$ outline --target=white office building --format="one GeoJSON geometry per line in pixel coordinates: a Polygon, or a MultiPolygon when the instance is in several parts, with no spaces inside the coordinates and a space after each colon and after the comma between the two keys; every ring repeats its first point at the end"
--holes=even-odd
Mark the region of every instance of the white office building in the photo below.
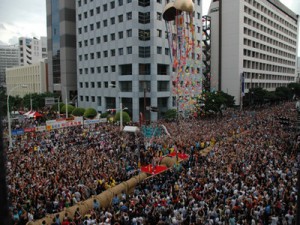
{"type": "Polygon", "coordinates": [[[21,87],[16,89],[11,93],[11,96],[17,96],[24,97],[24,95],[31,93],[36,93],[40,94],[48,91],[47,87],[48,75],[47,65],[48,67],[47,58],[33,64],[24,66],[19,66],[7,69],[6,70],[6,81],[7,93],[9,93],[11,89],[17,86],[21,87]],[[26,85],[26,88],[21,88],[22,85],[26,85]]]}
{"type": "Polygon", "coordinates": [[[17,45],[4,45],[0,46],[0,86],[1,86],[5,85],[6,81],[5,82],[6,73],[5,75],[6,68],[9,68],[20,65],[19,64],[19,50],[17,45]]]}
{"type": "MultiPolygon", "coordinates": [[[[92,107],[96,109],[100,112],[104,112],[108,109],[116,108],[119,111],[120,99],[124,107],[126,107],[131,115],[133,121],[138,121],[141,113],[145,116],[147,120],[151,119],[152,121],[162,117],[166,110],[175,107],[172,95],[171,79],[172,73],[172,64],[170,54],[170,49],[166,33],[166,27],[165,22],[162,17],[163,10],[168,1],[164,0],[104,0],[98,1],[76,0],[76,9],[77,47],[77,72],[78,94],[78,105],[81,107],[92,107]],[[157,107],[160,112],[151,112],[147,110],[147,106],[157,107]]],[[[197,41],[201,41],[201,0],[195,1],[195,15],[196,37],[197,41]]]]}
{"type": "Polygon", "coordinates": [[[46,37],[42,37],[39,39],[35,38],[20,37],[19,40],[19,64],[20,66],[29,65],[39,62],[42,58],[47,58],[47,39],[46,37]]]}
{"type": "Polygon", "coordinates": [[[236,103],[239,106],[241,98],[241,76],[244,75],[245,81],[245,92],[248,92],[250,88],[261,87],[270,91],[276,89],[276,87],[285,86],[291,82],[295,82],[296,78],[297,50],[297,46],[299,23],[299,16],[297,15],[277,0],[242,0],[238,1],[234,0],[213,0],[210,6],[209,13],[211,20],[211,77],[211,90],[221,90],[235,97],[236,103]]]}

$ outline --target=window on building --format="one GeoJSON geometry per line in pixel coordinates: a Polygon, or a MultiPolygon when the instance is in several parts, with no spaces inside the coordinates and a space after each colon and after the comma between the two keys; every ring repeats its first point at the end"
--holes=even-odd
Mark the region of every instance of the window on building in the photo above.
{"type": "Polygon", "coordinates": [[[89,96],[85,96],[85,101],[88,102],[89,102],[89,96]]]}
{"type": "Polygon", "coordinates": [[[111,52],[111,56],[114,57],[115,55],[115,49],[112,49],[111,52]]]}
{"type": "Polygon", "coordinates": [[[151,51],[150,46],[149,47],[145,47],[139,46],[139,57],[142,58],[149,58],[150,56],[150,49],[151,51]]]}
{"type": "Polygon", "coordinates": [[[99,21],[97,22],[96,23],[96,28],[99,29],[100,29],[101,26],[99,21]]]}
{"type": "Polygon", "coordinates": [[[118,32],[118,35],[119,39],[123,39],[123,31],[119,31],[121,32],[118,32]]]}
{"type": "Polygon", "coordinates": [[[158,29],[157,30],[157,35],[158,37],[162,37],[162,30],[158,29]]]}
{"type": "Polygon", "coordinates": [[[82,75],[83,71],[80,67],[79,72],[79,74],[82,75]]]}
{"type": "Polygon", "coordinates": [[[138,0],[138,5],[144,7],[150,6],[150,0],[138,0]]]}
{"type": "Polygon", "coordinates": [[[95,102],[95,96],[91,96],[91,101],[94,102],[95,102]]]}
{"type": "Polygon", "coordinates": [[[150,23],[150,12],[144,12],[146,13],[139,12],[138,17],[138,19],[139,23],[143,24],[147,24],[150,23]]]}
{"type": "Polygon", "coordinates": [[[87,12],[84,12],[84,18],[87,18],[87,12]]]}
{"type": "Polygon", "coordinates": [[[78,14],[78,20],[80,21],[82,19],[82,15],[80,14],[78,14]]]}
{"type": "Polygon", "coordinates": [[[79,48],[83,47],[82,46],[82,42],[80,40],[78,43],[79,48]]]}
{"type": "Polygon", "coordinates": [[[90,29],[91,31],[94,30],[94,24],[90,24],[90,29]]]}
{"type": "Polygon", "coordinates": [[[115,7],[115,2],[113,1],[109,3],[111,4],[110,5],[111,9],[114,9],[115,7]]]}
{"type": "Polygon", "coordinates": [[[126,12],[126,16],[127,20],[132,20],[132,12],[128,12],[127,14],[126,12]]]}
{"type": "Polygon", "coordinates": [[[88,68],[83,69],[85,70],[85,73],[87,76],[88,72],[88,68]]]}
{"type": "Polygon", "coordinates": [[[169,73],[169,65],[163,64],[157,64],[157,75],[168,75],[169,73]]]}
{"type": "Polygon", "coordinates": [[[117,66],[113,65],[111,67],[111,72],[116,72],[116,67],[117,66]]]}
{"type": "Polygon", "coordinates": [[[107,27],[107,23],[108,25],[107,20],[103,20],[103,26],[106,27],[107,27]]]}
{"type": "Polygon", "coordinates": [[[94,53],[90,53],[90,59],[94,59],[94,53]]]}
{"type": "Polygon", "coordinates": [[[158,81],[157,84],[157,91],[160,92],[164,92],[169,91],[169,81],[158,81]]]}
{"type": "Polygon", "coordinates": [[[104,4],[103,7],[103,11],[107,11],[107,4],[104,4]]]}
{"type": "Polygon", "coordinates": [[[120,6],[124,5],[123,4],[123,0],[118,0],[119,7],[120,6]]]}
{"type": "Polygon", "coordinates": [[[79,61],[82,61],[82,55],[79,55],[79,61]]]}
{"type": "Polygon", "coordinates": [[[90,45],[94,45],[94,39],[92,39],[94,38],[90,39],[90,45]]]}
{"type": "Polygon", "coordinates": [[[132,64],[126,64],[118,66],[120,67],[120,71],[119,69],[121,75],[132,75],[132,64]]]}
{"type": "Polygon", "coordinates": [[[97,105],[100,106],[102,105],[101,96],[98,96],[97,99],[97,105]]]}
{"type": "Polygon", "coordinates": [[[115,34],[113,33],[109,36],[111,37],[111,41],[114,41],[115,39],[115,34]]]}
{"type": "Polygon", "coordinates": [[[78,5],[80,8],[81,4],[81,0],[78,0],[78,5]]]}
{"type": "Polygon", "coordinates": [[[81,34],[82,32],[82,28],[80,28],[82,27],[78,28],[78,34],[81,34]]]}
{"type": "Polygon", "coordinates": [[[104,66],[104,72],[107,73],[108,73],[108,66],[104,66]]]}
{"type": "Polygon", "coordinates": [[[90,16],[93,16],[94,14],[94,10],[92,8],[90,11],[90,16]]]}
{"type": "Polygon", "coordinates": [[[165,55],[169,55],[169,48],[165,48],[165,55]]]}
{"type": "Polygon", "coordinates": [[[128,37],[132,37],[132,29],[130,29],[126,31],[127,38],[128,37]]]}
{"type": "Polygon", "coordinates": [[[88,82],[85,82],[85,88],[88,88],[89,86],[88,82]]]}
{"type": "Polygon", "coordinates": [[[123,48],[120,48],[118,49],[119,55],[123,55],[123,48]]]}
{"type": "Polygon", "coordinates": [[[139,64],[139,75],[150,75],[151,73],[151,64],[139,64]]]}
{"type": "Polygon", "coordinates": [[[118,17],[118,21],[119,23],[123,22],[123,15],[119,15],[118,17]]]}
{"type": "Polygon", "coordinates": [[[83,101],[83,96],[80,96],[80,101],[83,101]]]}
{"type": "Polygon", "coordinates": [[[88,46],[88,40],[84,40],[84,45],[87,46],[88,46]]]}
{"type": "Polygon", "coordinates": [[[100,6],[96,7],[96,13],[99,14],[100,14],[100,6]]]}
{"type": "Polygon", "coordinates": [[[95,82],[91,82],[91,88],[95,88],[95,82]]]}
{"type": "Polygon", "coordinates": [[[88,60],[88,54],[85,54],[84,57],[85,60],[88,60]]]}
{"type": "Polygon", "coordinates": [[[162,19],[162,13],[157,12],[157,20],[161,21],[162,19]]]}
{"type": "Polygon", "coordinates": [[[108,51],[104,51],[104,56],[105,58],[108,57],[108,51]]]}
{"type": "Polygon", "coordinates": [[[104,82],[104,87],[107,88],[109,87],[109,85],[107,81],[104,82]]]}
{"type": "Polygon", "coordinates": [[[157,54],[162,54],[162,47],[158,46],[157,49],[157,54]]]}
{"type": "Polygon", "coordinates": [[[86,26],[84,26],[84,32],[88,32],[88,27],[86,26]]]}
{"type": "Polygon", "coordinates": [[[101,73],[101,67],[97,67],[97,73],[101,73]]]}
{"type": "Polygon", "coordinates": [[[131,47],[127,47],[127,54],[132,54],[132,47],[130,46],[131,47]]]}
{"type": "Polygon", "coordinates": [[[114,25],[115,23],[115,18],[113,17],[111,18],[110,19],[111,25],[114,25]]]}
{"type": "Polygon", "coordinates": [[[150,40],[150,30],[143,30],[139,29],[139,40],[144,41],[150,40]]]}
{"type": "Polygon", "coordinates": [[[107,42],[108,40],[108,39],[107,35],[104,35],[103,38],[104,42],[107,42]]]}
{"type": "Polygon", "coordinates": [[[101,43],[101,37],[96,37],[96,40],[97,44],[101,43]]]}
{"type": "Polygon", "coordinates": [[[84,83],[80,82],[80,88],[83,88],[83,84],[84,83]]]}
{"type": "Polygon", "coordinates": [[[97,88],[101,88],[101,82],[99,80],[97,83],[97,88]]]}
{"type": "Polygon", "coordinates": [[[95,70],[92,66],[90,69],[90,73],[93,74],[95,73],[95,70]]]}

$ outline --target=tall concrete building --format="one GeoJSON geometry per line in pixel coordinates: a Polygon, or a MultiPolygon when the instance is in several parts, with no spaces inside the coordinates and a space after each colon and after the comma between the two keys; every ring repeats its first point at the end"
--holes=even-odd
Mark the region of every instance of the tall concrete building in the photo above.
{"type": "Polygon", "coordinates": [[[77,88],[76,65],[76,37],[75,0],[46,0],[47,14],[47,23],[48,69],[49,79],[48,86],[48,90],[52,92],[58,93],[62,96],[62,100],[68,102],[77,96],[77,88]]]}
{"type": "Polygon", "coordinates": [[[19,39],[19,65],[21,66],[30,65],[36,63],[37,63],[43,59],[43,58],[47,58],[47,41],[46,43],[47,38],[46,37],[42,37],[39,39],[35,38],[21,37],[19,39]]]}
{"type": "Polygon", "coordinates": [[[5,71],[6,73],[6,68],[9,68],[20,65],[19,64],[19,50],[17,45],[4,45],[0,46],[0,86],[1,86],[5,85],[6,81],[5,79],[6,77],[5,71]]]}
{"type": "MultiPolygon", "coordinates": [[[[171,79],[172,73],[172,63],[170,57],[170,48],[168,42],[165,22],[162,17],[163,10],[168,1],[164,0],[106,0],[98,1],[76,0],[77,43],[78,104],[82,107],[92,107],[103,113],[108,109],[113,108],[119,110],[121,100],[123,107],[126,107],[132,116],[132,121],[138,121],[141,113],[148,119],[155,120],[162,117],[164,112],[170,108],[175,107],[172,95],[171,79]],[[157,107],[159,112],[150,112],[147,106],[157,107]]],[[[201,40],[201,0],[195,1],[195,26],[197,26],[197,41],[201,40]]]]}
{"type": "Polygon", "coordinates": [[[240,104],[242,88],[241,87],[241,78],[243,74],[246,93],[252,88],[259,87],[269,90],[275,90],[276,87],[285,86],[289,83],[295,81],[296,77],[297,46],[299,23],[299,16],[289,9],[278,0],[213,0],[210,6],[209,13],[211,20],[211,88],[214,90],[221,90],[235,97],[236,105],[240,104]]]}

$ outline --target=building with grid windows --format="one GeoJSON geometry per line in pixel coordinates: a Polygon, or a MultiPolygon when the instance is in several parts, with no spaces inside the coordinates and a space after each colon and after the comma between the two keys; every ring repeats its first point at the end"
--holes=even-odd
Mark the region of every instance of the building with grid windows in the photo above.
{"type": "Polygon", "coordinates": [[[19,64],[19,50],[17,45],[4,45],[0,46],[0,86],[4,86],[6,82],[6,68],[9,68],[20,65],[19,64]]]}
{"type": "Polygon", "coordinates": [[[30,65],[20,66],[15,67],[6,69],[6,81],[7,93],[9,93],[11,89],[17,86],[25,84],[28,86],[25,88],[20,88],[14,89],[16,90],[11,93],[12,96],[17,96],[24,97],[24,95],[31,93],[37,93],[39,94],[47,92],[47,79],[48,81],[47,72],[48,74],[47,67],[47,59],[43,59],[38,62],[36,62],[30,65]]]}
{"type": "Polygon", "coordinates": [[[47,38],[45,37],[40,37],[40,39],[35,38],[20,37],[19,40],[19,65],[21,66],[30,65],[36,63],[37,63],[43,59],[43,58],[47,58],[47,38]]]}
{"type": "Polygon", "coordinates": [[[213,0],[210,6],[209,15],[211,18],[211,86],[212,90],[221,90],[231,95],[235,96],[236,104],[240,104],[242,88],[241,81],[244,76],[245,92],[252,88],[259,87],[269,90],[275,90],[276,87],[285,86],[291,82],[295,82],[296,76],[297,52],[297,46],[299,23],[299,16],[294,13],[278,0],[243,0],[239,1],[233,0],[213,0]]]}
{"type": "MultiPolygon", "coordinates": [[[[164,8],[168,1],[164,0],[104,0],[100,1],[86,0],[76,0],[77,56],[78,100],[78,105],[85,108],[92,107],[103,113],[110,109],[114,109],[119,110],[120,100],[124,108],[125,106],[131,115],[133,121],[138,121],[141,113],[148,119],[155,120],[162,117],[166,110],[175,106],[172,96],[171,86],[172,66],[165,22],[162,18],[164,8]],[[157,107],[159,112],[150,112],[147,106],[157,107]]],[[[195,26],[197,26],[197,41],[201,41],[201,0],[195,1],[195,26]]]]}
{"type": "Polygon", "coordinates": [[[48,72],[49,76],[48,85],[48,90],[58,94],[62,97],[62,101],[69,103],[75,99],[77,95],[77,85],[76,62],[76,36],[75,1],[71,0],[46,0],[47,16],[47,35],[48,57],[48,72]]]}

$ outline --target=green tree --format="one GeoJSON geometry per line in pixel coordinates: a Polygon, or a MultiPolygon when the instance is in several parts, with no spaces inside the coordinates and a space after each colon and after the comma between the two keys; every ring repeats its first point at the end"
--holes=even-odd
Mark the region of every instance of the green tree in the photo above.
{"type": "Polygon", "coordinates": [[[45,107],[45,98],[48,97],[52,97],[56,98],[57,96],[56,94],[48,92],[44,92],[46,93],[39,93],[41,94],[35,93],[26,94],[23,98],[24,100],[24,106],[28,109],[30,109],[32,103],[32,109],[35,110],[39,110],[45,107]]]}
{"type": "Polygon", "coordinates": [[[85,112],[85,109],[83,108],[76,108],[72,111],[72,115],[75,116],[83,116],[85,112]]]}
{"type": "Polygon", "coordinates": [[[165,113],[165,119],[168,121],[172,121],[176,119],[177,117],[177,110],[175,109],[168,109],[165,113]]]}
{"type": "Polygon", "coordinates": [[[292,90],[290,88],[282,86],[283,87],[277,87],[275,91],[276,94],[280,99],[285,100],[291,99],[293,95],[292,90]]]}
{"type": "Polygon", "coordinates": [[[110,113],[108,112],[103,113],[101,114],[101,118],[107,118],[110,113]]]}
{"type": "Polygon", "coordinates": [[[6,88],[1,86],[0,86],[0,113],[2,117],[6,116],[7,112],[7,101],[6,88]]]}
{"type": "MultiPolygon", "coordinates": [[[[123,119],[123,123],[125,124],[130,122],[131,120],[130,116],[129,115],[126,111],[122,111],[123,119]]],[[[120,121],[121,112],[119,110],[115,115],[114,120],[116,121],[120,121]]]]}
{"type": "Polygon", "coordinates": [[[84,117],[87,118],[92,119],[93,118],[97,115],[97,111],[93,108],[88,108],[85,110],[84,117]]]}
{"type": "Polygon", "coordinates": [[[293,95],[295,94],[296,96],[300,96],[300,84],[298,83],[289,83],[287,87],[291,90],[293,95]]]}
{"type": "Polygon", "coordinates": [[[67,110],[68,112],[68,116],[71,115],[72,111],[76,108],[74,106],[70,105],[64,105],[61,109],[61,113],[64,113],[65,114],[67,110]]]}

